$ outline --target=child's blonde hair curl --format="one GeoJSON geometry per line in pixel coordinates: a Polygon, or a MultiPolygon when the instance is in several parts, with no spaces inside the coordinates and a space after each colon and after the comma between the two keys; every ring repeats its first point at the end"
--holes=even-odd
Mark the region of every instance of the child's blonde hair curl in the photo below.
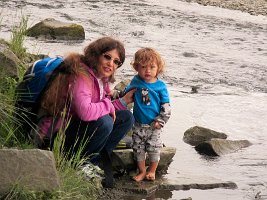
{"type": "Polygon", "coordinates": [[[147,47],[146,48],[142,48],[137,51],[134,56],[134,61],[131,63],[133,67],[136,71],[138,71],[138,67],[141,66],[151,65],[155,61],[158,67],[157,75],[158,75],[164,72],[165,68],[165,62],[158,52],[155,49],[147,47]]]}

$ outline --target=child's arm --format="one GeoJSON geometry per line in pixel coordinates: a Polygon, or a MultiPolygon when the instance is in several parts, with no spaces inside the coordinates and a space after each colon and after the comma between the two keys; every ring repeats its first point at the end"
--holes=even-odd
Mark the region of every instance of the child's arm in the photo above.
{"type": "Polygon", "coordinates": [[[154,127],[158,129],[164,127],[165,123],[166,124],[170,117],[171,113],[171,108],[170,103],[163,103],[161,106],[161,110],[159,115],[155,118],[154,123],[154,127]]]}

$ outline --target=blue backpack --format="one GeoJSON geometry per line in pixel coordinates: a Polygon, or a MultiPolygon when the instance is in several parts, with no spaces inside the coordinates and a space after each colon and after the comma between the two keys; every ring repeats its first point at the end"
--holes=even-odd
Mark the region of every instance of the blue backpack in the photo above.
{"type": "Polygon", "coordinates": [[[40,104],[40,100],[45,90],[47,85],[51,79],[51,75],[56,68],[63,62],[63,57],[56,57],[54,58],[48,57],[43,59],[36,61],[26,72],[23,77],[23,79],[18,85],[16,89],[15,116],[19,123],[21,130],[30,136],[30,139],[33,139],[30,133],[32,129],[36,128],[36,124],[37,124],[41,116],[38,116],[38,112],[40,104]]]}
{"type": "Polygon", "coordinates": [[[31,103],[35,103],[42,92],[46,85],[49,80],[50,76],[55,69],[62,63],[63,59],[64,58],[58,57],[54,58],[49,57],[39,60],[37,60],[26,72],[23,77],[23,81],[19,84],[17,88],[18,100],[24,102],[31,103]]]}

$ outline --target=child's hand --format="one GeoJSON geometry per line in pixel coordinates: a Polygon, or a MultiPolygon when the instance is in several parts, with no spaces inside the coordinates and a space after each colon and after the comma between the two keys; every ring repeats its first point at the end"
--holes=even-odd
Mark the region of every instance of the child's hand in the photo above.
{"type": "Polygon", "coordinates": [[[162,128],[159,122],[155,121],[154,123],[154,127],[157,129],[158,129],[162,128]]]}

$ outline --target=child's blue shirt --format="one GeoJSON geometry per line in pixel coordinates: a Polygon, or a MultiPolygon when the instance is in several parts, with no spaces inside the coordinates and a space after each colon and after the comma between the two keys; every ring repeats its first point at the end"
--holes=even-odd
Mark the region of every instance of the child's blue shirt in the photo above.
{"type": "Polygon", "coordinates": [[[136,122],[143,124],[149,124],[154,121],[154,120],[159,114],[161,110],[161,105],[165,103],[170,103],[170,99],[166,84],[161,80],[159,78],[156,82],[152,83],[148,83],[143,80],[137,75],[135,75],[130,84],[126,87],[126,92],[134,88],[137,88],[137,90],[134,94],[134,103],[133,114],[135,118],[136,122]],[[143,94],[142,96],[142,89],[145,94],[148,90],[148,96],[147,96],[143,94]]]}

